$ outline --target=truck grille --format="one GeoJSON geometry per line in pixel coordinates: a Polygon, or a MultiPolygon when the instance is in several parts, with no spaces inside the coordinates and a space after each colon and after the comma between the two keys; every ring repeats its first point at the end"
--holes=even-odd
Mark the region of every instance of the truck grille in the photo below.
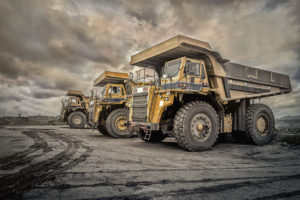
{"type": "Polygon", "coordinates": [[[147,118],[147,108],[148,92],[143,92],[139,93],[133,94],[133,101],[132,110],[133,108],[132,117],[133,121],[144,122],[146,122],[147,118]]]}

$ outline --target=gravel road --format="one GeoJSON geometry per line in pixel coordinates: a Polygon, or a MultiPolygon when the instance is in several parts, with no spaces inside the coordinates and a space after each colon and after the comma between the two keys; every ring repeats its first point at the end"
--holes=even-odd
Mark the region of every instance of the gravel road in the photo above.
{"type": "Polygon", "coordinates": [[[171,137],[160,143],[153,144],[144,142],[137,138],[123,139],[113,139],[102,135],[96,130],[88,129],[76,130],[61,126],[20,126],[18,127],[1,127],[0,132],[0,199],[300,199],[300,146],[290,146],[285,143],[277,142],[261,147],[233,142],[220,142],[209,151],[201,152],[186,152],[180,149],[171,137]]]}

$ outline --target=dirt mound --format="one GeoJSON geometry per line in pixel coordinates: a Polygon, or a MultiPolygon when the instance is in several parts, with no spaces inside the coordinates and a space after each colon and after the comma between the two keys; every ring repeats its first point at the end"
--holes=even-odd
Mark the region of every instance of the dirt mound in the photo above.
{"type": "Polygon", "coordinates": [[[62,125],[63,123],[59,121],[59,117],[49,116],[36,116],[20,117],[16,117],[7,116],[3,117],[0,117],[0,124],[1,126],[8,125],[13,125],[11,126],[20,125],[62,125]]]}

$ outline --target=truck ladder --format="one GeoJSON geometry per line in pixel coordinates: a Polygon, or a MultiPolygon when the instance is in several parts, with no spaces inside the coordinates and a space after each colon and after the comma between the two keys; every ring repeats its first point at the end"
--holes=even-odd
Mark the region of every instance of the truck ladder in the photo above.
{"type": "Polygon", "coordinates": [[[147,130],[145,136],[144,135],[144,140],[149,141],[151,137],[151,130],[147,130]]]}

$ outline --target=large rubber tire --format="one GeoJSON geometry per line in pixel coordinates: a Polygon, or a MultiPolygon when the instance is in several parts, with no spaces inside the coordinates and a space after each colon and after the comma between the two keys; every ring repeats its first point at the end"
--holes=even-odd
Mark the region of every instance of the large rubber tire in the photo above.
{"type": "MultiPolygon", "coordinates": [[[[216,142],[219,134],[219,118],[214,108],[209,104],[205,102],[199,101],[195,101],[188,103],[180,108],[177,112],[175,116],[174,123],[174,127],[173,127],[175,138],[179,146],[185,150],[190,151],[202,151],[207,150],[213,146],[216,142]],[[202,126],[201,131],[201,136],[204,129],[204,138],[200,140],[195,138],[192,133],[195,133],[196,129],[192,130],[192,124],[194,120],[197,116],[201,116],[201,121],[204,117],[203,121],[208,121],[208,125],[202,126]]],[[[198,130],[198,124],[197,127],[198,130]]]]}
{"type": "Polygon", "coordinates": [[[68,116],[68,124],[71,128],[75,128],[80,129],[85,127],[86,123],[86,116],[83,112],[77,111],[76,111],[72,113],[68,116]]]}
{"type": "Polygon", "coordinates": [[[106,136],[109,136],[108,132],[106,128],[106,124],[104,123],[99,123],[97,128],[100,133],[106,136]]]}
{"type": "Polygon", "coordinates": [[[152,131],[151,135],[148,141],[147,139],[146,141],[145,136],[146,134],[145,133],[142,129],[138,134],[138,137],[144,141],[148,142],[157,143],[155,142],[160,142],[165,139],[168,135],[163,134],[161,131],[152,131]]]}
{"type": "Polygon", "coordinates": [[[124,125],[121,124],[123,123],[124,123],[124,120],[128,120],[128,117],[129,113],[128,109],[120,108],[111,112],[108,117],[106,121],[106,127],[109,135],[115,138],[128,138],[132,136],[131,132],[127,129],[129,128],[124,125]],[[118,124],[119,119],[120,120],[123,120],[123,122],[122,121],[119,122],[120,124],[118,124]]]}
{"type": "Polygon", "coordinates": [[[275,121],[274,116],[272,111],[267,105],[261,104],[253,104],[248,107],[247,111],[246,132],[247,136],[257,145],[264,145],[270,143],[273,139],[273,134],[275,127],[275,121]]]}

